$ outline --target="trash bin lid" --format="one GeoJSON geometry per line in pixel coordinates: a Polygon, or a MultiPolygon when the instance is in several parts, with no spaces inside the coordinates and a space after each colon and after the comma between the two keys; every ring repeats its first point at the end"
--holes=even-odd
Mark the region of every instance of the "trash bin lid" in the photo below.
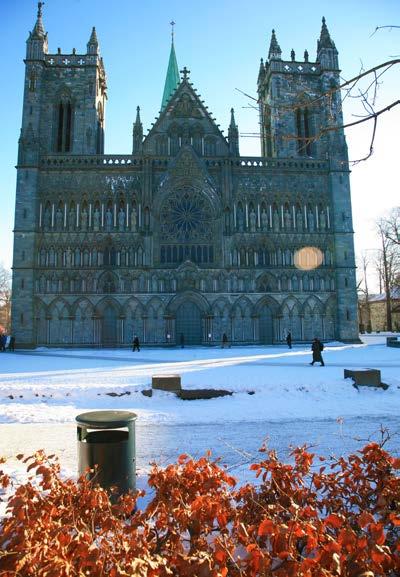
{"type": "Polygon", "coordinates": [[[115,410],[103,410],[99,411],[92,411],[80,414],[76,418],[77,423],[86,426],[93,428],[100,429],[119,428],[128,426],[130,422],[135,421],[138,416],[134,413],[129,411],[115,410]]]}

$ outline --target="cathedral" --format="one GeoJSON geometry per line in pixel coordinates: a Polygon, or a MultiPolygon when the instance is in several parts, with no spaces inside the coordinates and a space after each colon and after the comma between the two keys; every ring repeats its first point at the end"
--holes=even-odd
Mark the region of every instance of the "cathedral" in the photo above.
{"type": "Polygon", "coordinates": [[[240,157],[238,128],[232,108],[226,137],[198,95],[186,67],[178,71],[173,36],[161,107],[155,123],[144,137],[139,106],[133,126],[132,150],[126,154],[104,154],[104,129],[107,94],[106,75],[95,28],[91,32],[85,53],[49,53],[40,1],[36,23],[27,40],[22,123],[18,154],[13,266],[12,330],[20,347],[130,346],[135,334],[145,346],[220,344],[224,334],[231,344],[280,344],[290,330],[294,342],[307,342],[316,336],[324,340],[356,341],[358,337],[354,249],[347,149],[343,130],[338,53],[323,18],[314,61],[306,50],[300,60],[292,49],[289,59],[283,59],[277,36],[273,30],[267,57],[255,70],[260,120],[261,157],[240,157]]]}

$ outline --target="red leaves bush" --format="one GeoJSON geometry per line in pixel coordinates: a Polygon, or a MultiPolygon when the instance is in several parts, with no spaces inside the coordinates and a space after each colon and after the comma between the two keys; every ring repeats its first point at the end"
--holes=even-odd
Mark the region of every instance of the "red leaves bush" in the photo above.
{"type": "MultiPolygon", "coordinates": [[[[84,478],[77,481],[61,479],[58,463],[41,452],[24,460],[33,476],[23,485],[18,487],[8,501],[7,515],[0,523],[0,576],[5,577],[126,577],[137,576],[254,577],[259,576],[294,577],[387,577],[400,575],[400,480],[396,472],[400,467],[400,460],[392,457],[379,444],[371,443],[356,454],[327,463],[322,459],[315,465],[315,456],[302,447],[293,451],[294,464],[282,464],[273,451],[265,452],[262,461],[251,466],[258,480],[236,489],[236,480],[208,456],[195,461],[183,454],[176,464],[161,468],[154,465],[148,480],[152,498],[143,510],[136,508],[137,500],[143,493],[123,496],[116,504],[112,504],[107,493],[84,478]]],[[[11,481],[0,470],[0,483],[6,488],[11,481]]]]}

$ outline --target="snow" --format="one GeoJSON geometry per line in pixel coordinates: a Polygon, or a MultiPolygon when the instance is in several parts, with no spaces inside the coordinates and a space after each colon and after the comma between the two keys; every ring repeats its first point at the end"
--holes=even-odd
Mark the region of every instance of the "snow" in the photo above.
{"type": "Polygon", "coordinates": [[[49,423],[74,422],[76,415],[84,411],[108,408],[130,410],[136,412],[141,422],[195,423],[233,422],[309,418],[333,418],[358,415],[394,416],[400,413],[400,350],[379,345],[328,343],[324,350],[325,367],[308,365],[311,359],[308,346],[295,346],[291,351],[282,346],[268,347],[157,349],[143,349],[137,354],[127,350],[81,350],[43,349],[30,353],[5,353],[0,358],[0,423],[49,423]],[[151,375],[181,374],[183,387],[187,389],[206,388],[223,388],[233,392],[233,396],[204,401],[183,401],[169,393],[155,391],[152,398],[142,396],[141,391],[151,386],[151,375]],[[351,386],[351,380],[343,378],[343,368],[369,368],[380,368],[382,375],[382,381],[390,385],[388,390],[369,388],[356,389],[351,386]],[[109,392],[122,396],[110,397],[109,392]]]}
{"type": "MultiPolygon", "coordinates": [[[[310,346],[296,345],[290,350],[285,346],[168,349],[146,348],[134,353],[130,350],[78,349],[41,349],[0,354],[0,454],[9,458],[8,471],[18,481],[24,478],[20,465],[13,457],[21,451],[28,455],[41,448],[58,455],[64,471],[76,475],[76,434],[75,417],[82,412],[101,409],[121,409],[137,413],[137,447],[139,472],[143,476],[148,470],[148,463],[153,459],[166,463],[188,449],[194,454],[203,454],[207,447],[225,455],[231,446],[253,455],[269,431],[271,445],[301,444],[308,441],[320,444],[323,450],[340,452],[354,450],[355,431],[365,439],[378,430],[381,423],[389,424],[394,433],[390,449],[399,452],[400,406],[400,349],[386,347],[386,334],[363,336],[363,344],[327,343],[323,352],[326,367],[310,366],[311,356],[310,346]],[[231,390],[234,395],[210,400],[183,401],[170,393],[155,390],[151,399],[140,392],[151,387],[151,376],[158,374],[180,374],[185,389],[214,388],[231,390]],[[355,389],[351,380],[343,377],[343,368],[376,368],[381,370],[382,381],[389,385],[389,389],[362,387],[355,389]]],[[[225,458],[230,466],[244,459],[237,454],[225,458]]]]}

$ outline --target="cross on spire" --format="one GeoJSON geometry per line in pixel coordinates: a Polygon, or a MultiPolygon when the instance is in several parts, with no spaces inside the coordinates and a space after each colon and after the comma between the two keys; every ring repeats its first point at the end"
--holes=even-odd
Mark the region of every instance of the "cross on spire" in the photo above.
{"type": "Polygon", "coordinates": [[[170,23],[171,27],[171,32],[172,44],[174,41],[174,27],[176,23],[172,20],[170,23]]]}
{"type": "Polygon", "coordinates": [[[46,3],[42,2],[38,2],[38,10],[37,17],[41,17],[42,15],[42,6],[46,3]]]}
{"type": "Polygon", "coordinates": [[[186,66],[179,72],[183,75],[183,80],[187,80],[189,73],[190,75],[190,70],[188,70],[186,66]]]}

